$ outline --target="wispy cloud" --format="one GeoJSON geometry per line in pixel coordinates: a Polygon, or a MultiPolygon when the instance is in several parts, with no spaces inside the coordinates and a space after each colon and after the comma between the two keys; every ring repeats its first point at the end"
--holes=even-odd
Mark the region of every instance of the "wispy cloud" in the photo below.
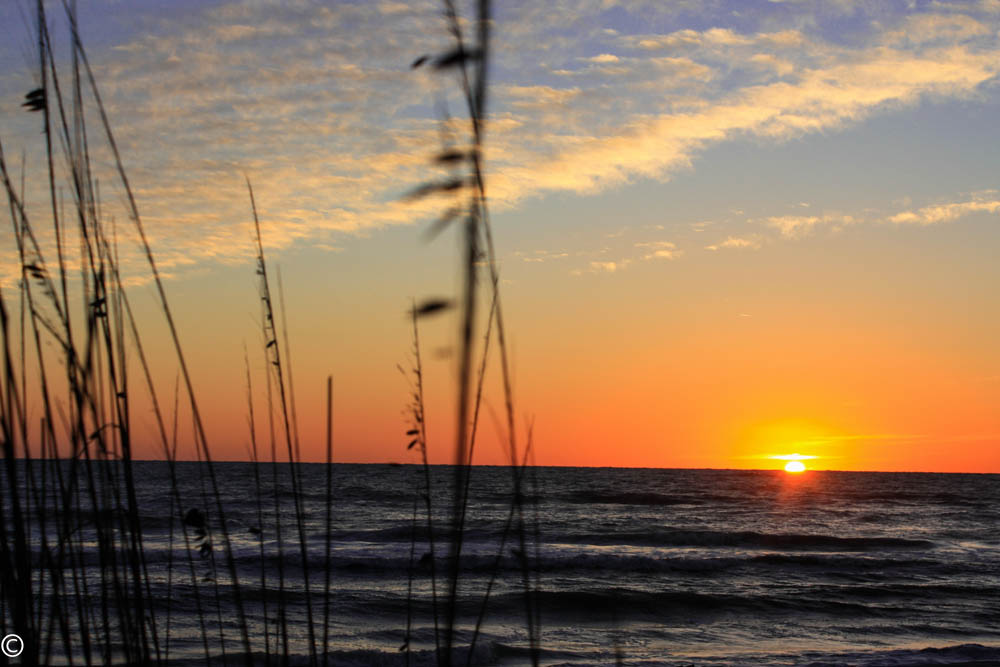
{"type": "Polygon", "coordinates": [[[1000,200],[970,200],[972,201],[956,202],[928,206],[913,210],[902,211],[889,217],[888,222],[903,225],[930,225],[954,221],[958,218],[978,212],[997,213],[1000,208],[1000,200]]]}
{"type": "Polygon", "coordinates": [[[821,458],[815,455],[804,455],[796,453],[794,454],[771,455],[762,458],[765,458],[792,461],[797,461],[821,458]]]}
{"type": "Polygon", "coordinates": [[[750,237],[746,238],[729,236],[723,241],[719,243],[705,246],[705,249],[712,251],[729,248],[736,249],[744,248],[751,249],[759,249],[762,243],[759,237],[750,237]]]}
{"type": "MultiPolygon", "coordinates": [[[[710,145],[745,133],[782,140],[808,133],[836,129],[894,105],[910,105],[929,95],[966,96],[997,74],[997,50],[985,52],[958,45],[917,54],[885,44],[858,51],[837,50],[830,47],[821,67],[799,68],[791,81],[783,78],[739,88],[714,99],[702,98],[695,108],[635,119],[607,136],[571,137],[556,135],[544,140],[553,156],[539,161],[524,153],[520,164],[501,165],[492,184],[499,199],[510,204],[530,194],[554,190],[590,193],[627,182],[634,177],[666,179],[673,170],[690,166],[693,156],[710,145]]],[[[798,227],[810,224],[806,216],[793,222],[798,227]]]]}
{"type": "Polygon", "coordinates": [[[766,218],[765,224],[780,231],[781,235],[787,238],[800,238],[809,234],[818,226],[832,226],[836,228],[859,223],[860,219],[850,215],[831,213],[820,216],[777,216],[766,218]]]}
{"type": "MultiPolygon", "coordinates": [[[[427,161],[440,142],[434,90],[448,101],[445,84],[426,73],[407,69],[414,56],[440,48],[446,43],[434,1],[262,5],[236,2],[146,20],[136,32],[91,55],[157,253],[179,268],[203,261],[244,261],[251,255],[249,209],[241,179],[244,171],[253,179],[263,217],[265,242],[273,249],[303,242],[337,245],[337,235],[429,219],[440,211],[440,202],[401,203],[398,196],[434,175],[427,161]]],[[[508,5],[497,10],[497,54],[488,141],[488,186],[492,205],[501,210],[548,192],[594,193],[641,178],[667,180],[713,144],[749,136],[780,140],[836,129],[931,98],[972,96],[1000,70],[997,16],[984,4],[942,6],[937,11],[874,17],[853,40],[824,38],[823,18],[807,3],[786,6],[735,27],[728,13],[704,7],[711,28],[637,33],[627,21],[611,30],[595,28],[593,19],[607,8],[605,0],[555,4],[570,25],[555,26],[546,18],[552,9],[508,5]]],[[[0,76],[0,114],[5,118],[5,145],[15,149],[38,137],[37,121],[16,106],[31,82],[28,71],[0,76]]],[[[894,223],[934,224],[976,211],[996,212],[995,203],[979,201],[956,207],[937,206],[896,213],[894,223]]],[[[703,3],[638,3],[620,9],[650,17],[643,25],[666,25],[703,3]]],[[[818,227],[852,222],[817,216],[773,216],[766,223],[785,237],[799,237],[818,227]]],[[[665,246],[645,253],[650,258],[674,259],[681,251],[665,246]]],[[[29,153],[29,166],[43,164],[42,155],[29,153]]],[[[108,158],[96,151],[96,163],[107,168],[108,158]]]]}
{"type": "Polygon", "coordinates": [[[564,259],[569,257],[569,253],[565,251],[536,250],[532,253],[516,252],[513,254],[524,262],[533,263],[539,263],[557,259],[564,259]]]}
{"type": "MultiPolygon", "coordinates": [[[[889,213],[878,213],[871,210],[855,214],[831,213],[812,216],[772,216],[756,221],[779,232],[781,236],[790,239],[800,239],[814,232],[819,228],[840,229],[848,225],[869,224],[917,225],[924,226],[953,222],[961,218],[979,213],[994,214],[1000,213],[1000,199],[996,199],[996,190],[990,190],[971,194],[965,200],[931,204],[922,207],[889,213]]],[[[759,247],[749,245],[755,240],[729,237],[725,242],[705,247],[711,251],[726,247],[759,247]]]]}
{"type": "Polygon", "coordinates": [[[589,265],[591,271],[596,272],[602,272],[613,273],[625,268],[629,263],[625,260],[621,261],[591,261],[589,265]]]}
{"type": "Polygon", "coordinates": [[[634,244],[638,248],[644,249],[645,253],[641,258],[645,260],[662,259],[671,260],[680,257],[684,252],[679,249],[675,243],[667,241],[656,241],[654,242],[642,242],[634,244]]]}
{"type": "Polygon", "coordinates": [[[924,439],[930,436],[923,434],[871,433],[873,434],[852,434],[821,436],[810,437],[797,442],[796,444],[803,445],[823,445],[832,443],[852,441],[904,441],[924,439]]]}

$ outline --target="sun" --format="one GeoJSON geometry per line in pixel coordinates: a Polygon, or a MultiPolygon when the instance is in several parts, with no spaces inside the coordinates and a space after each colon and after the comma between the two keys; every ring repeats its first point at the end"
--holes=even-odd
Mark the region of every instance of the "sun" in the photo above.
{"type": "Polygon", "coordinates": [[[809,455],[794,453],[790,454],[772,455],[767,458],[785,461],[784,470],[789,473],[800,473],[805,471],[806,467],[803,461],[821,458],[815,455],[809,455]]]}

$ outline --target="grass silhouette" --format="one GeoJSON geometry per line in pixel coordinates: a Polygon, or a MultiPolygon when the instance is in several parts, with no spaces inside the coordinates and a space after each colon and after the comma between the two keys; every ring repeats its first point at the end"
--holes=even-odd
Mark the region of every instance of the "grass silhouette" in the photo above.
{"type": "MultiPolygon", "coordinates": [[[[249,351],[245,353],[254,525],[241,526],[228,515],[223,488],[167,292],[78,28],[74,5],[62,4],[71,35],[70,81],[60,81],[44,2],[35,7],[39,86],[27,93],[23,108],[41,119],[46,151],[46,174],[56,262],[47,262],[35,220],[24,201],[24,186],[10,170],[0,141],[0,170],[22,274],[16,294],[0,288],[0,335],[4,347],[0,407],[4,482],[0,500],[1,632],[14,632],[24,639],[23,664],[169,664],[175,660],[179,632],[189,642],[193,631],[180,629],[179,600],[187,604],[207,664],[330,664],[331,603],[337,596],[331,556],[336,505],[333,472],[333,382],[327,381],[322,573],[311,561],[288,329],[279,273],[276,309],[254,191],[246,179],[256,245],[255,267],[261,307],[261,348],[266,363],[266,425],[256,413],[249,351]],[[93,157],[98,142],[109,151],[131,225],[137,235],[177,364],[172,413],[165,412],[122,275],[117,226],[103,214],[93,157]],[[131,414],[134,404],[149,401],[170,490],[164,507],[143,506],[133,448],[139,432],[131,414]],[[167,531],[165,598],[155,593],[142,521],[165,512],[167,531]],[[198,462],[196,469],[176,459],[182,411],[189,419],[198,462]],[[235,557],[236,536],[255,539],[260,573],[242,573],[235,557]],[[295,600],[305,604],[304,639],[287,612],[295,600]],[[75,237],[80,247],[79,277],[73,276],[67,243],[75,237]],[[73,202],[64,210],[59,191],[66,185],[73,202]],[[291,568],[300,569],[301,590],[291,584],[291,568]],[[250,637],[260,616],[264,638],[250,637]],[[268,458],[257,429],[267,428],[268,458]],[[37,425],[30,423],[35,405],[42,415],[37,425]],[[311,574],[322,575],[319,591],[311,574]],[[130,377],[137,364],[141,379],[130,377]]],[[[429,231],[433,236],[455,223],[462,239],[462,292],[456,300],[426,300],[412,307],[414,375],[408,447],[420,452],[422,486],[414,500],[406,631],[401,651],[407,664],[416,659],[412,646],[419,508],[425,513],[436,664],[471,663],[503,557],[512,542],[521,569],[531,661],[539,661],[539,615],[532,593],[538,586],[528,547],[531,541],[522,493],[530,446],[519,450],[497,263],[489,221],[483,155],[486,132],[491,9],[487,0],[476,1],[470,38],[452,1],[443,3],[452,49],[414,62],[456,78],[467,107],[467,146],[445,149],[433,160],[453,172],[449,179],[417,187],[411,198],[446,192],[455,202],[429,231]],[[475,447],[490,349],[497,346],[504,391],[506,440],[511,468],[511,503],[488,584],[476,609],[470,645],[458,647],[463,549],[469,517],[475,447]],[[459,367],[449,502],[442,509],[434,506],[435,476],[429,463],[419,319],[452,309],[459,320],[459,367]]]]}

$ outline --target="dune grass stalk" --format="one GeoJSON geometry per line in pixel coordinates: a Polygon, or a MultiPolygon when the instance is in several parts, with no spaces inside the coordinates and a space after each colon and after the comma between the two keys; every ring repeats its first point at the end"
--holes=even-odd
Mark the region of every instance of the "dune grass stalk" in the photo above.
{"type": "MultiPolygon", "coordinates": [[[[424,374],[421,351],[418,320],[421,311],[414,302],[410,312],[412,328],[412,371],[413,377],[410,409],[411,427],[406,436],[413,438],[407,448],[419,447],[424,484],[422,495],[425,505],[430,577],[432,598],[431,603],[434,628],[435,650],[439,664],[442,659],[441,655],[437,577],[437,557],[435,543],[433,503],[432,498],[433,485],[428,455],[427,425],[424,386],[424,374]]],[[[412,591],[412,586],[407,594],[409,606],[409,595],[412,591]]],[[[408,632],[407,639],[407,648],[410,638],[408,632]]],[[[405,377],[405,372],[400,368],[405,377]]]]}
{"type": "MultiPolygon", "coordinates": [[[[173,592],[173,574],[174,552],[175,522],[170,520],[168,530],[167,577],[166,595],[169,600],[173,592]]],[[[166,617],[164,636],[164,661],[169,662],[170,656],[170,648],[172,612],[172,606],[168,605],[165,613],[166,617]]],[[[175,382],[173,414],[173,432],[174,442],[176,442],[178,402],[178,387],[175,382]]],[[[168,515],[172,518],[181,512],[181,508],[176,503],[175,496],[170,494],[168,515]]]]}
{"type": "Polygon", "coordinates": [[[471,663],[475,640],[479,637],[488,599],[502,561],[509,530],[514,529],[519,546],[516,550],[522,582],[531,660],[534,665],[539,663],[540,618],[537,607],[537,571],[531,563],[523,501],[523,483],[530,445],[521,453],[515,426],[515,408],[500,290],[499,270],[488,213],[486,183],[483,159],[487,117],[488,80],[492,18],[490,0],[476,0],[473,19],[464,24],[453,0],[443,0],[446,27],[452,39],[452,50],[435,57],[423,56],[414,61],[413,68],[427,64],[439,71],[456,73],[468,120],[467,149],[444,149],[435,162],[454,167],[452,178],[423,185],[410,192],[410,199],[440,193],[454,193],[459,200],[430,228],[434,235],[456,220],[460,220],[461,255],[459,264],[462,277],[459,313],[455,443],[453,450],[452,506],[449,525],[447,589],[441,642],[438,653],[439,664],[452,665],[461,575],[461,562],[470,493],[476,430],[491,334],[495,325],[504,396],[505,428],[502,439],[507,449],[511,474],[512,496],[509,516],[501,536],[500,547],[475,626],[467,660],[471,663]],[[485,285],[491,298],[477,387],[473,390],[475,332],[480,309],[479,292],[485,285]],[[487,266],[486,281],[481,280],[481,265],[487,266]],[[468,24],[473,38],[467,38],[462,27],[468,24]]]}
{"type": "Polygon", "coordinates": [[[329,633],[330,625],[331,577],[332,563],[331,559],[333,520],[333,377],[328,375],[326,387],[326,459],[325,518],[325,558],[324,581],[323,628],[323,662],[325,666],[329,663],[329,633]]]}
{"type": "MultiPolygon", "coordinates": [[[[478,263],[480,259],[480,229],[484,190],[469,189],[469,201],[463,210],[461,227],[462,249],[461,257],[462,293],[459,301],[458,366],[454,455],[447,588],[443,644],[438,654],[444,665],[451,665],[459,594],[461,553],[464,541],[466,494],[470,472],[469,439],[470,390],[472,378],[474,332],[478,309],[478,263]]],[[[444,11],[449,32],[454,42],[453,50],[433,60],[435,67],[440,70],[457,69],[466,101],[471,131],[471,144],[468,161],[476,183],[483,183],[479,157],[482,148],[485,111],[490,15],[489,0],[478,0],[476,21],[477,44],[467,46],[454,1],[444,0],[444,11]]],[[[463,179],[459,178],[418,188],[415,192],[421,194],[463,190],[463,179]]],[[[414,62],[416,67],[429,59],[425,57],[414,62]]]]}
{"type": "MultiPolygon", "coordinates": [[[[266,372],[265,377],[270,450],[270,462],[274,519],[274,528],[277,553],[278,586],[277,597],[277,621],[282,661],[282,665],[288,665],[290,650],[286,609],[287,601],[285,586],[285,553],[281,514],[281,504],[279,476],[279,462],[277,456],[277,439],[275,428],[272,373],[266,372]]],[[[266,319],[262,316],[262,328],[266,330],[266,319]]],[[[264,341],[268,340],[265,334],[264,341]]]]}
{"type": "MultiPolygon", "coordinates": [[[[46,149],[47,175],[58,263],[59,289],[52,279],[22,200],[11,180],[0,146],[0,166],[21,264],[20,298],[22,326],[18,337],[21,351],[20,382],[10,355],[12,331],[8,323],[6,293],[0,292],[5,363],[0,416],[8,491],[3,508],[14,538],[2,530],[3,599],[18,632],[25,640],[25,662],[51,661],[56,635],[62,640],[64,657],[72,665],[81,652],[84,664],[122,659],[135,663],[163,660],[139,513],[132,447],[127,330],[131,332],[148,383],[171,472],[172,500],[179,508],[176,479],[162,421],[134,318],[119,277],[116,232],[109,237],[99,208],[99,189],[92,175],[83,99],[84,86],[91,93],[129,205],[132,220],[139,232],[178,353],[205,459],[208,452],[190,381],[166,298],[79,34],[73,9],[64,4],[72,35],[72,100],[65,104],[52,52],[44,4],[36,3],[40,87],[28,94],[27,110],[41,112],[46,149]],[[78,340],[71,309],[62,208],[57,197],[54,141],[57,130],[68,170],[80,255],[82,340],[78,340]],[[42,413],[37,436],[39,461],[36,466],[26,414],[28,397],[26,340],[32,337],[42,413]],[[68,400],[66,413],[53,399],[45,346],[54,342],[63,363],[68,400]],[[98,558],[94,587],[82,573],[87,566],[80,533],[92,529],[98,558]],[[60,456],[54,406],[66,426],[68,469],[45,458],[60,456]],[[29,534],[38,534],[39,567],[28,561],[29,534]],[[48,516],[61,516],[51,542],[48,516]],[[80,647],[71,639],[70,618],[75,624],[80,647]],[[64,572],[71,572],[73,594],[68,594],[64,572]],[[99,592],[97,610],[90,602],[94,588],[99,592]],[[89,515],[88,529],[80,523],[89,515]]],[[[246,630],[217,484],[211,480],[241,628],[246,630]]]]}
{"type": "Polygon", "coordinates": [[[405,651],[406,663],[407,667],[411,664],[412,654],[413,603],[413,593],[414,571],[417,537],[418,513],[418,495],[414,495],[411,525],[411,537],[407,573],[407,598],[406,629],[403,643],[399,650],[405,651]]]}
{"type": "Polygon", "coordinates": [[[172,313],[165,291],[138,209],[98,88],[94,75],[82,43],[75,16],[64,1],[70,25],[74,52],[78,55],[97,109],[106,140],[114,158],[115,169],[124,192],[130,217],[139,237],[159,299],[159,304],[165,317],[186,388],[196,435],[196,442],[207,464],[206,468],[210,478],[227,567],[229,571],[244,654],[248,663],[251,659],[250,643],[240,587],[224,512],[206,435],[193,385],[172,313]]]}
{"type": "MultiPolygon", "coordinates": [[[[61,84],[43,1],[36,6],[39,87],[26,96],[28,112],[39,112],[45,142],[46,174],[57,268],[50,271],[24,201],[24,183],[18,188],[8,170],[0,143],[0,170],[18,250],[21,278],[16,301],[0,288],[0,432],[7,490],[0,492],[0,571],[3,627],[25,638],[25,662],[156,664],[171,660],[177,647],[170,639],[176,618],[170,594],[189,582],[205,661],[254,663],[244,597],[216,468],[172,309],[69,0],[62,1],[71,36],[71,70],[61,84]],[[90,156],[98,142],[106,148],[146,265],[177,363],[172,432],[168,432],[137,323],[122,279],[116,226],[105,219],[90,156]],[[168,474],[167,600],[157,599],[153,592],[135,459],[137,430],[132,423],[137,385],[145,385],[168,474]],[[177,459],[180,388],[182,384],[202,492],[197,508],[185,494],[177,459]],[[188,582],[174,572],[174,541],[182,541],[188,582]],[[231,617],[240,634],[238,652],[224,628],[231,617]],[[70,278],[70,254],[77,241],[79,278],[70,278]],[[69,178],[67,212],[59,195],[61,178],[69,178]],[[38,404],[41,418],[29,425],[30,405],[38,404]],[[10,318],[9,301],[19,310],[17,324],[10,318]],[[227,575],[231,600],[223,594],[223,572],[227,575]],[[96,119],[98,132],[89,132],[88,114],[96,119]],[[210,570],[210,586],[199,574],[210,570]]],[[[413,304],[414,380],[410,447],[420,446],[423,488],[415,502],[408,582],[406,661],[411,662],[414,575],[419,497],[425,507],[436,658],[440,665],[453,665],[462,581],[461,563],[472,490],[472,468],[491,345],[499,346],[513,495],[492,575],[481,604],[466,662],[471,665],[487,604],[512,532],[516,532],[532,661],[538,663],[537,570],[531,571],[522,487],[532,438],[520,452],[514,425],[514,405],[495,254],[490,230],[483,163],[491,16],[489,0],[477,0],[470,41],[452,1],[445,0],[445,15],[455,48],[432,61],[437,70],[457,73],[469,115],[468,147],[439,156],[439,162],[453,165],[462,176],[425,190],[455,193],[462,204],[445,218],[461,220],[462,248],[454,443],[450,508],[434,507],[418,318],[430,311],[413,304]],[[438,554],[446,552],[446,579],[439,581],[438,554]],[[486,329],[480,353],[478,328],[486,329]]],[[[273,601],[263,534],[267,512],[248,358],[247,387],[256,508],[265,661],[290,665],[288,547],[283,531],[280,459],[286,457],[303,582],[310,665],[318,664],[320,642],[310,577],[301,455],[286,308],[278,275],[279,309],[274,308],[254,193],[247,179],[255,230],[266,380],[278,601],[273,601]],[[286,456],[278,456],[278,439],[284,440],[286,456]],[[278,419],[284,438],[275,437],[278,419]]],[[[330,661],[330,635],[334,497],[333,487],[332,378],[328,378],[322,637],[323,663],[330,661]]]]}
{"type": "Polygon", "coordinates": [[[263,526],[264,526],[263,495],[260,472],[260,460],[258,448],[257,433],[254,407],[252,382],[248,352],[244,344],[244,358],[246,374],[246,387],[248,414],[248,425],[251,443],[250,458],[253,466],[256,514],[257,522],[255,527],[258,541],[260,564],[260,582],[261,614],[263,618],[265,661],[269,662],[271,653],[270,648],[269,608],[267,596],[267,564],[265,552],[263,526]]]}
{"type": "MultiPolygon", "coordinates": [[[[31,576],[25,518],[20,495],[16,490],[18,477],[13,426],[16,387],[14,377],[13,362],[9,347],[9,319],[5,301],[0,293],[0,332],[3,338],[4,372],[5,386],[3,408],[0,418],[3,440],[3,452],[9,491],[9,510],[13,525],[13,549],[9,544],[7,530],[0,531],[0,552],[3,558],[4,593],[12,611],[14,632],[27,642],[33,641],[37,643],[32,611],[31,576]]],[[[36,650],[26,648],[26,660],[37,659],[36,650]]],[[[8,507],[0,507],[7,517],[8,507]]]]}
{"type": "MultiPolygon", "coordinates": [[[[289,474],[291,483],[306,605],[308,644],[311,665],[317,664],[315,624],[310,590],[308,554],[302,501],[304,493],[302,489],[299,467],[299,444],[290,362],[283,366],[279,343],[279,333],[276,321],[262,240],[259,218],[251,184],[248,177],[246,181],[250,199],[257,245],[257,269],[259,292],[264,311],[265,354],[269,360],[268,369],[273,372],[278,389],[280,408],[287,452],[289,474]],[[284,377],[288,373],[287,385],[284,377]]],[[[279,275],[279,292],[286,357],[290,349],[283,297],[279,275]]]]}
{"type": "MultiPolygon", "coordinates": [[[[143,374],[154,414],[164,459],[167,465],[170,489],[170,544],[173,544],[174,524],[174,517],[180,515],[183,510],[176,465],[178,441],[179,397],[179,377],[175,379],[171,434],[168,438],[164,420],[153,378],[142,343],[142,339],[127,295],[123,288],[118,266],[114,265],[113,272],[116,287],[121,296],[136,352],[143,374]]],[[[208,635],[202,598],[194,561],[191,536],[186,523],[181,520],[180,527],[184,542],[186,558],[203,647],[207,659],[211,653],[207,639],[208,635]]],[[[173,552],[172,547],[168,559],[168,600],[173,582],[173,552]]],[[[169,658],[169,621],[172,608],[167,605],[167,622],[165,660],[169,658]]]]}

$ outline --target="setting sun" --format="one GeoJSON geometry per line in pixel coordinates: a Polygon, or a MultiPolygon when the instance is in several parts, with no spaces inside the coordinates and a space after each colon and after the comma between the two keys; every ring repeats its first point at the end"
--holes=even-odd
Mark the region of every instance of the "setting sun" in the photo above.
{"type": "Polygon", "coordinates": [[[820,458],[818,456],[795,453],[791,454],[770,455],[768,458],[786,462],[783,469],[787,472],[792,473],[800,473],[805,471],[806,467],[803,461],[820,458]]]}

